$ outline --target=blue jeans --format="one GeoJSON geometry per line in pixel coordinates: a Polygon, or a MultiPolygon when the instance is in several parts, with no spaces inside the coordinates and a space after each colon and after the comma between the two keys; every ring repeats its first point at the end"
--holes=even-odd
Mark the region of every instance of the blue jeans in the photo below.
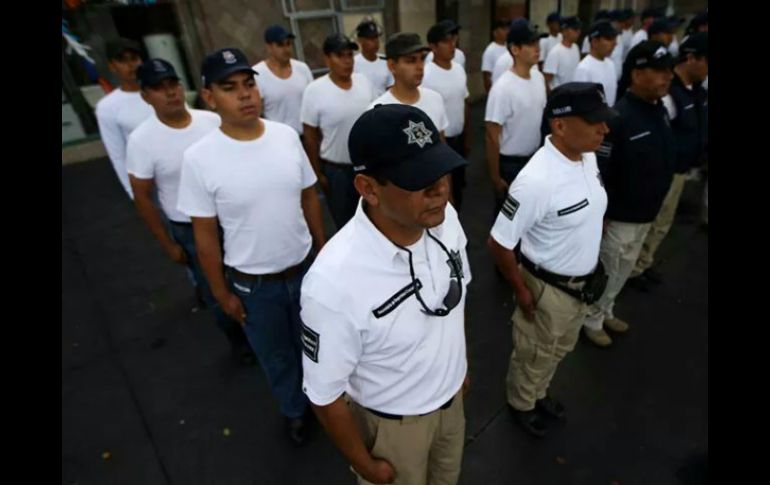
{"type": "Polygon", "coordinates": [[[292,418],[302,417],[307,410],[308,402],[302,390],[302,362],[300,306],[300,291],[302,280],[309,266],[309,261],[302,264],[302,270],[291,278],[266,280],[258,276],[247,279],[229,270],[225,272],[234,294],[240,298],[246,313],[246,325],[244,329],[250,344],[260,363],[272,392],[279,402],[280,411],[285,417],[292,418]]]}
{"type": "Polygon", "coordinates": [[[201,295],[208,308],[213,312],[217,326],[221,329],[232,345],[236,349],[247,344],[244,333],[239,323],[225,314],[213,295],[197,256],[192,226],[184,223],[169,222],[172,238],[184,249],[188,262],[188,269],[192,274],[201,295]]]}
{"type": "Polygon", "coordinates": [[[328,204],[332,218],[339,231],[354,215],[358,204],[359,195],[353,184],[353,180],[355,175],[351,166],[347,167],[342,167],[336,164],[331,164],[322,160],[322,170],[329,183],[329,193],[327,194],[328,204]]]}

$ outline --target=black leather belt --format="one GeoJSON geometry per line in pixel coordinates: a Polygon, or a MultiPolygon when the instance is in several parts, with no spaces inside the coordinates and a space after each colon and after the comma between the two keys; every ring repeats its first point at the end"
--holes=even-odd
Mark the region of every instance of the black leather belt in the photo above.
{"type": "MultiPolygon", "coordinates": [[[[374,410],[369,408],[364,408],[373,414],[379,417],[386,419],[396,420],[400,420],[405,417],[401,415],[395,415],[382,412],[374,410]]],[[[454,396],[452,398],[439,408],[439,410],[445,410],[449,408],[453,402],[454,396]]],[[[420,416],[424,416],[431,413],[436,411],[431,412],[419,415],[420,416]]]]}
{"type": "Polygon", "coordinates": [[[591,274],[580,276],[568,276],[552,273],[538,266],[530,260],[522,253],[520,257],[522,265],[532,274],[542,280],[548,282],[554,282],[564,284],[585,282],[591,274]]]}

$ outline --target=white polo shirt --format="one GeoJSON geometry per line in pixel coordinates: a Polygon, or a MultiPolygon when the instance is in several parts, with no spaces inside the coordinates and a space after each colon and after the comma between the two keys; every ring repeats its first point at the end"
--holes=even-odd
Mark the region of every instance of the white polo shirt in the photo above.
{"type": "Polygon", "coordinates": [[[153,113],[152,107],[143,100],[140,92],[126,92],[119,88],[109,93],[97,103],[95,113],[101,138],[119,180],[129,197],[133,199],[133,195],[126,167],[126,148],[129,135],[145,120],[153,113]]]}
{"type": "Polygon", "coordinates": [[[505,43],[501,45],[494,42],[491,42],[485,49],[482,56],[482,64],[481,68],[482,72],[486,72],[493,73],[495,64],[500,56],[505,55],[511,56],[508,53],[508,49],[505,43]]]}
{"type": "Polygon", "coordinates": [[[582,162],[571,161],[554,147],[549,134],[544,145],[524,167],[509,188],[508,195],[491,231],[491,235],[501,246],[512,250],[521,239],[521,252],[530,260],[550,272],[567,276],[582,276],[591,273],[597,264],[602,236],[602,224],[607,205],[607,199],[594,153],[584,153],[582,162]]]}
{"type": "Polygon", "coordinates": [[[348,137],[353,125],[360,115],[365,111],[367,106],[375,96],[371,83],[364,74],[352,73],[352,87],[344,90],[332,82],[328,74],[321,77],[310,83],[305,90],[302,101],[301,116],[302,123],[320,129],[322,136],[320,151],[321,158],[328,161],[341,164],[351,164],[348,148],[348,137]]]}
{"type": "MultiPolygon", "coordinates": [[[[446,132],[449,127],[449,122],[444,104],[444,100],[440,94],[431,89],[420,86],[418,86],[419,98],[417,102],[411,105],[425,112],[440,132],[444,132],[446,137],[446,132]]],[[[392,95],[391,90],[388,90],[368,105],[367,110],[372,108],[378,104],[405,104],[392,95]]]]}
{"type": "MultiPolygon", "coordinates": [[[[466,57],[464,53],[460,48],[456,48],[454,57],[453,57],[452,61],[458,63],[464,70],[466,63],[466,57]]],[[[434,57],[433,52],[429,52],[426,57],[424,61],[426,65],[432,62],[434,57]]]]}
{"type": "Polygon", "coordinates": [[[488,96],[486,108],[485,121],[500,124],[502,128],[500,143],[500,153],[509,156],[530,156],[539,148],[541,139],[541,126],[543,111],[546,104],[546,89],[543,75],[533,68],[530,72],[530,79],[524,79],[511,71],[506,71],[492,87],[488,96]]]}
{"type": "MultiPolygon", "coordinates": [[[[329,405],[345,392],[356,402],[365,407],[390,414],[419,415],[437,410],[460,390],[467,370],[464,324],[465,301],[471,276],[466,250],[467,240],[455,210],[447,203],[444,223],[428,231],[443,243],[455,261],[461,261],[463,293],[460,302],[447,316],[439,317],[425,314],[414,293],[407,252],[397,247],[374,226],[359,203],[356,214],[324,247],[304,278],[301,291],[301,308],[303,351],[303,390],[314,405],[329,405]]],[[[411,248],[418,291],[429,309],[444,308],[443,301],[453,280],[450,259],[438,243],[425,235],[411,248]]]]}
{"type": "Polygon", "coordinates": [[[467,87],[467,75],[461,65],[451,60],[451,67],[448,71],[434,62],[426,65],[424,69],[424,77],[421,85],[439,93],[443,99],[445,109],[448,122],[448,126],[445,131],[445,137],[454,137],[463,133],[465,119],[465,101],[469,96],[469,91],[467,87]]]}
{"type": "Polygon", "coordinates": [[[301,205],[301,192],[316,183],[316,177],[296,132],[290,127],[281,123],[264,120],[264,134],[255,140],[240,141],[227,136],[219,129],[213,131],[186,150],[184,154],[177,209],[191,217],[217,217],[224,232],[224,264],[245,273],[256,275],[280,272],[303,261],[311,249],[312,240],[301,205]]]}
{"type": "Polygon", "coordinates": [[[551,82],[550,88],[554,89],[564,83],[571,82],[575,70],[581,59],[579,49],[575,43],[569,48],[565,47],[563,43],[558,43],[549,53],[543,67],[543,72],[547,74],[553,74],[554,76],[551,82]]]}
{"type": "Polygon", "coordinates": [[[603,85],[607,103],[610,107],[614,106],[616,98],[617,88],[617,78],[614,63],[608,57],[601,61],[590,54],[579,63],[573,76],[573,82],[589,82],[598,83],[603,85]]]}
{"type": "Polygon", "coordinates": [[[220,126],[221,120],[217,114],[202,110],[189,110],[192,120],[188,126],[181,129],[173,128],[160,121],[154,113],[131,133],[128,140],[126,161],[128,173],[139,179],[153,179],[161,207],[168,219],[175,222],[190,222],[190,218],[176,209],[177,205],[183,155],[186,149],[220,126]]]}
{"type": "Polygon", "coordinates": [[[540,39],[540,62],[545,62],[549,53],[553,47],[561,42],[563,38],[561,33],[558,33],[556,36],[550,35],[547,37],[540,39]]]}
{"type": "Polygon", "coordinates": [[[301,135],[303,131],[302,124],[300,120],[300,113],[302,98],[305,89],[313,80],[313,76],[309,67],[303,62],[290,58],[291,74],[289,78],[283,79],[275,75],[264,60],[254,66],[254,70],[260,74],[255,77],[262,100],[264,118],[286,124],[295,129],[301,135]]]}
{"type": "Polygon", "coordinates": [[[375,97],[380,95],[389,87],[394,83],[392,75],[388,69],[387,61],[378,57],[373,62],[366,59],[360,52],[354,58],[354,72],[365,75],[369,80],[373,88],[375,97]]]}

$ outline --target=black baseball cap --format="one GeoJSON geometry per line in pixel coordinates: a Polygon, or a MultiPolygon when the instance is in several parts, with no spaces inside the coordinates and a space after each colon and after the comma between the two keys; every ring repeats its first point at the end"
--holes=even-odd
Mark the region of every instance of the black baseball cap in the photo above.
{"type": "Polygon", "coordinates": [[[658,18],[654,20],[648,29],[648,35],[651,36],[660,33],[674,33],[675,25],[672,21],[667,18],[663,17],[664,18],[658,18]]]}
{"type": "Polygon", "coordinates": [[[628,8],[630,9],[622,9],[618,11],[617,18],[618,21],[624,21],[632,19],[635,15],[635,13],[632,9],[628,8]]]}
{"type": "Polygon", "coordinates": [[[708,32],[700,32],[692,34],[680,45],[679,52],[679,57],[683,59],[686,58],[687,54],[692,54],[698,57],[708,57],[708,32]]]}
{"type": "Polygon", "coordinates": [[[616,110],[612,109],[607,103],[602,84],[586,82],[570,82],[559,86],[550,93],[545,110],[545,115],[547,119],[571,116],[578,116],[590,123],[606,122],[619,114],[616,110]]]}
{"type": "Polygon", "coordinates": [[[647,18],[660,18],[664,17],[664,14],[662,10],[658,8],[646,8],[646,9],[642,11],[641,18],[643,20],[647,18]]]}
{"type": "Polygon", "coordinates": [[[526,18],[521,17],[516,19],[511,23],[507,38],[507,45],[525,45],[536,41],[540,38],[539,34],[526,18]]]}
{"type": "Polygon", "coordinates": [[[561,28],[564,29],[568,28],[573,29],[580,30],[582,27],[582,23],[580,19],[576,16],[572,16],[568,17],[561,18],[561,28]]]}
{"type": "Polygon", "coordinates": [[[698,28],[704,25],[708,25],[708,11],[704,11],[695,15],[688,25],[687,30],[689,32],[697,32],[698,28]]]}
{"type": "Polygon", "coordinates": [[[560,12],[552,12],[547,16],[546,23],[559,22],[561,21],[561,17],[559,13],[560,12]]]}
{"type": "Polygon", "coordinates": [[[252,68],[243,52],[236,48],[224,48],[206,56],[203,61],[201,69],[203,86],[207,87],[212,83],[220,81],[237,72],[248,72],[255,75],[259,75],[252,68]]]}
{"type": "Polygon", "coordinates": [[[601,20],[607,20],[611,19],[611,13],[610,11],[605,9],[600,9],[602,10],[597,11],[594,17],[594,22],[601,20]]]}
{"type": "Polygon", "coordinates": [[[374,20],[363,20],[356,28],[356,36],[364,38],[378,38],[382,33],[378,26],[374,20]]]}
{"type": "Polygon", "coordinates": [[[357,44],[348,37],[340,33],[335,33],[327,36],[323,44],[323,52],[327,55],[331,53],[339,53],[345,50],[358,50],[359,48],[357,44]]]}
{"type": "Polygon", "coordinates": [[[588,31],[588,35],[590,39],[599,38],[611,38],[616,37],[620,33],[614,28],[609,20],[599,20],[592,25],[588,31]]]}
{"type": "Polygon", "coordinates": [[[145,60],[137,69],[137,78],[141,88],[154,86],[166,79],[175,79],[180,80],[173,66],[166,60],[158,58],[145,60]]]}
{"type": "Polygon", "coordinates": [[[493,30],[499,28],[505,28],[509,27],[510,21],[506,18],[500,18],[493,23],[493,30]]]}
{"type": "Polygon", "coordinates": [[[426,38],[428,43],[437,43],[442,41],[458,31],[455,29],[453,23],[447,22],[439,22],[431,27],[428,31],[426,38]]]}
{"type": "Polygon", "coordinates": [[[440,25],[448,32],[454,34],[458,33],[461,28],[462,27],[451,19],[445,19],[441,21],[436,25],[440,25]]]}
{"type": "Polygon", "coordinates": [[[633,47],[629,52],[623,66],[623,72],[629,72],[634,69],[652,68],[655,69],[669,68],[673,67],[673,60],[668,50],[663,43],[656,41],[651,41],[647,40],[640,43],[633,47]]]}
{"type": "Polygon", "coordinates": [[[127,52],[134,52],[141,57],[142,53],[141,48],[137,42],[130,39],[122,38],[116,38],[118,39],[113,39],[107,42],[105,48],[107,59],[110,60],[120,59],[127,52]]]}
{"type": "Polygon", "coordinates": [[[400,32],[392,35],[386,42],[385,51],[385,59],[394,59],[420,51],[431,51],[430,47],[422,43],[419,35],[415,33],[400,32]]]}
{"type": "Polygon", "coordinates": [[[469,163],[440,139],[439,131],[425,112],[413,106],[398,104],[380,104],[363,113],[353,125],[348,140],[348,147],[355,173],[378,173],[398,187],[408,191],[418,191],[430,186],[443,176],[469,163]]]}
{"type": "Polygon", "coordinates": [[[289,39],[294,39],[296,35],[286,30],[282,25],[272,25],[266,29],[264,35],[264,39],[266,43],[276,43],[281,42],[288,38],[289,39]]]}

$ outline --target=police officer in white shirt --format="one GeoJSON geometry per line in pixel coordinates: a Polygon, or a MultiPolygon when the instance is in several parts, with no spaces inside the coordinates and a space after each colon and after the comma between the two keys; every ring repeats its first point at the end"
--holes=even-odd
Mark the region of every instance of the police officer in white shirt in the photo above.
{"type": "Polygon", "coordinates": [[[122,38],[107,42],[106,51],[110,70],[117,76],[120,86],[101,99],[96,106],[95,113],[101,138],[116,174],[119,180],[129,197],[133,197],[126,167],[126,146],[130,133],[152,113],[152,108],[142,99],[136,75],[136,69],[142,63],[140,46],[132,40],[122,38]]]}
{"type": "Polygon", "coordinates": [[[600,20],[590,27],[587,37],[591,43],[591,51],[578,65],[573,76],[573,82],[590,82],[599,83],[603,85],[608,105],[613,106],[616,99],[618,77],[615,72],[615,65],[608,57],[616,47],[618,32],[612,25],[609,20],[600,20]]]}
{"type": "Polygon", "coordinates": [[[541,38],[540,43],[540,54],[539,67],[541,71],[548,54],[553,47],[562,41],[562,35],[560,31],[561,27],[561,15],[557,12],[552,12],[547,17],[547,25],[549,32],[545,37],[541,38]]]}
{"type": "Polygon", "coordinates": [[[492,82],[492,76],[496,61],[502,56],[507,56],[508,52],[506,44],[506,39],[509,27],[509,21],[506,19],[499,19],[494,23],[492,33],[493,40],[488,45],[485,49],[482,56],[482,64],[481,68],[485,91],[488,93],[491,88],[492,82]]]}
{"type": "Polygon", "coordinates": [[[512,22],[507,41],[510,52],[515,60],[513,68],[505,73],[494,83],[487,100],[485,117],[486,127],[486,153],[490,176],[495,190],[496,206],[495,214],[502,204],[508,187],[530,158],[541,145],[541,121],[546,102],[546,87],[543,75],[533,67],[537,64],[539,57],[539,36],[526,19],[520,18],[512,22]]]}
{"type": "MultiPolygon", "coordinates": [[[[432,89],[441,95],[445,106],[448,123],[445,134],[446,143],[462,157],[466,157],[470,151],[471,142],[470,137],[470,116],[469,91],[467,87],[467,76],[464,69],[458,64],[450,59],[454,56],[455,46],[455,40],[442,24],[436,24],[428,31],[427,39],[434,55],[434,61],[425,65],[422,86],[432,89]]],[[[452,174],[452,203],[456,210],[460,211],[462,204],[462,191],[466,184],[465,173],[465,165],[455,170],[452,174]]]]}
{"type": "Polygon", "coordinates": [[[579,49],[576,43],[580,36],[582,25],[581,21],[577,17],[573,16],[562,19],[561,23],[563,40],[552,48],[548,54],[544,64],[543,71],[550,90],[554,89],[563,83],[570,82],[575,70],[581,59],[579,49]]]}
{"type": "Polygon", "coordinates": [[[353,186],[353,171],[347,146],[347,137],[353,124],[374,97],[374,89],[365,75],[353,72],[353,51],[358,49],[358,45],[342,34],[330,34],[323,43],[324,58],[330,73],[315,80],[307,87],[302,100],[301,119],[304,126],[305,145],[310,160],[326,196],[330,211],[338,230],[354,215],[358,197],[353,186]]]}
{"type": "Polygon", "coordinates": [[[295,36],[280,25],[272,25],[265,30],[264,37],[267,49],[268,57],[254,66],[254,70],[259,74],[256,79],[260,93],[265,119],[280,122],[291,126],[300,136],[303,132],[302,124],[300,120],[300,111],[303,92],[309,83],[313,82],[313,75],[307,64],[292,58],[292,43],[295,36]]]}
{"type": "Polygon", "coordinates": [[[374,89],[375,96],[379,96],[389,87],[393,84],[393,77],[388,69],[386,61],[379,56],[380,42],[379,38],[382,34],[381,30],[374,20],[370,19],[365,19],[356,28],[357,39],[362,51],[354,57],[354,72],[364,74],[370,81],[374,89]]]}
{"type": "MultiPolygon", "coordinates": [[[[463,51],[459,47],[459,31],[462,27],[455,22],[449,19],[445,19],[437,23],[448,32],[450,32],[455,42],[456,49],[455,50],[455,54],[452,60],[457,63],[465,70],[466,61],[466,57],[463,51]]],[[[429,52],[425,60],[426,64],[433,61],[433,53],[429,52]]]]}
{"type": "Polygon", "coordinates": [[[295,446],[305,443],[307,400],[302,392],[299,291],[302,278],[307,269],[312,248],[319,250],[325,242],[320,205],[315,186],[316,178],[295,131],[285,124],[262,119],[259,93],[254,77],[255,73],[242,52],[234,48],[225,48],[208,55],[202,63],[202,99],[221,116],[221,127],[211,132],[185,151],[183,161],[177,209],[192,218],[197,253],[213,294],[227,315],[241,323],[285,419],[288,437],[295,446]],[[224,252],[221,245],[218,225],[222,227],[224,252]]]}
{"type": "Polygon", "coordinates": [[[468,386],[464,310],[471,274],[466,249],[467,241],[456,212],[448,202],[449,191],[448,173],[467,162],[440,140],[438,129],[426,114],[413,106],[382,104],[363,114],[353,127],[348,143],[357,175],[354,183],[362,198],[353,220],[332,238],[311,267],[302,284],[303,387],[321,423],[358,476],[358,483],[456,484],[459,478],[465,433],[463,395],[468,386]]]}
{"type": "Polygon", "coordinates": [[[512,184],[488,240],[488,245],[498,267],[514,288],[517,306],[512,318],[515,347],[511,355],[506,383],[508,404],[519,424],[531,435],[542,438],[548,431],[548,418],[564,418],[565,407],[548,393],[548,388],[560,361],[574,348],[589,304],[602,294],[605,280],[599,258],[603,218],[607,203],[594,152],[608,132],[606,121],[617,114],[607,105],[600,83],[567,83],[554,90],[550,95],[546,112],[552,133],[512,184]],[[521,239],[521,262],[512,250],[521,239]]]}
{"type": "Polygon", "coordinates": [[[172,262],[188,267],[206,305],[213,311],[217,324],[230,342],[234,358],[245,364],[253,363],[255,358],[239,324],[224,313],[214,299],[199,263],[196,253],[192,226],[189,217],[176,210],[183,153],[187,148],[220,125],[220,117],[208,111],[188,110],[185,103],[184,89],[172,65],[163,59],[150,59],[142,64],[137,71],[142,97],[153,109],[154,113],[134,130],[129,138],[126,153],[126,165],[134,195],[134,203],[140,216],[172,262]],[[169,226],[167,231],[163,219],[164,215],[169,226]]]}

